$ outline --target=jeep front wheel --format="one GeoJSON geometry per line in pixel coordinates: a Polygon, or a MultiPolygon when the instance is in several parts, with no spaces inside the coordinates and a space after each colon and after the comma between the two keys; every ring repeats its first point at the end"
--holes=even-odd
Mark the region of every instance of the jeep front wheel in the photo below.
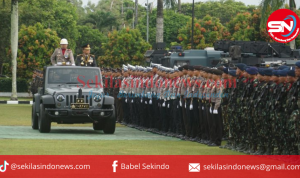
{"type": "Polygon", "coordinates": [[[38,122],[39,127],[39,131],[42,133],[49,133],[51,129],[51,122],[47,116],[46,116],[45,112],[45,108],[43,104],[40,104],[40,110],[38,122]]]}
{"type": "Polygon", "coordinates": [[[111,117],[106,120],[105,125],[103,129],[104,133],[107,134],[114,134],[116,125],[116,121],[115,110],[114,105],[112,105],[113,111],[113,113],[111,117]]]}
{"type": "Polygon", "coordinates": [[[103,123],[99,122],[97,123],[93,123],[93,129],[96,130],[103,130],[103,123]]]}
{"type": "Polygon", "coordinates": [[[36,108],[35,103],[36,102],[33,102],[32,107],[32,120],[31,118],[32,129],[36,130],[37,128],[38,130],[38,117],[36,113],[35,106],[36,108]]]}

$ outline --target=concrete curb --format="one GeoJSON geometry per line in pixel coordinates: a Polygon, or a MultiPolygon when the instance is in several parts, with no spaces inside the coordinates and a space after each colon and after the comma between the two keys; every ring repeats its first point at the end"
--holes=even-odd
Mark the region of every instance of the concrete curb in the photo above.
{"type": "Polygon", "coordinates": [[[34,102],[32,101],[0,101],[0,104],[31,104],[34,102]]]}

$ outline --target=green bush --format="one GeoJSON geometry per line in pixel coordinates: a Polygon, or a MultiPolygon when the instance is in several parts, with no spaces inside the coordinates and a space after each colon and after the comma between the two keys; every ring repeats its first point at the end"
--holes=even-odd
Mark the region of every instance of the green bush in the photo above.
{"type": "MultiPolygon", "coordinates": [[[[11,92],[12,90],[12,79],[10,78],[0,78],[0,92],[11,92]]],[[[17,79],[17,92],[28,92],[28,85],[29,87],[27,80],[22,78],[18,78],[20,79],[17,79]]]]}

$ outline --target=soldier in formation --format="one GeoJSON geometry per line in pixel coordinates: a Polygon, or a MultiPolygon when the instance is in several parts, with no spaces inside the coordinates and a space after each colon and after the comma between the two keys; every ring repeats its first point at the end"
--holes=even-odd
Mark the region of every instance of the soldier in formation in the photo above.
{"type": "Polygon", "coordinates": [[[217,69],[200,66],[192,66],[186,65],[179,67],[169,68],[153,63],[148,67],[125,65],[119,70],[107,68],[102,68],[102,75],[105,93],[115,97],[117,112],[117,121],[125,125],[139,129],[168,136],[177,137],[181,139],[197,142],[211,146],[216,146],[255,155],[270,155],[274,154],[281,155],[299,155],[300,143],[299,131],[300,127],[300,98],[300,83],[299,79],[300,73],[300,61],[294,67],[282,66],[275,68],[258,68],[239,63],[234,68],[222,67],[217,69]],[[222,138],[227,138],[227,143],[221,146],[222,138]]]}

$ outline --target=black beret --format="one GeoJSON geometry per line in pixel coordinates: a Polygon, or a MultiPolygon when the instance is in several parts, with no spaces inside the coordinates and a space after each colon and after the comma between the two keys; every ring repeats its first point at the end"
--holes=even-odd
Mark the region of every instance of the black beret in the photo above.
{"type": "Polygon", "coordinates": [[[290,76],[295,77],[296,76],[295,73],[295,67],[291,67],[289,71],[288,69],[287,75],[290,76]]]}
{"type": "Polygon", "coordinates": [[[90,45],[88,44],[86,44],[82,46],[81,45],[82,49],[90,49],[90,45]]]}
{"type": "Polygon", "coordinates": [[[229,70],[228,73],[230,75],[236,77],[236,70],[229,70]]]}
{"type": "Polygon", "coordinates": [[[287,76],[287,72],[289,71],[286,70],[280,70],[277,72],[278,76],[287,76]]]}
{"type": "Polygon", "coordinates": [[[264,75],[267,76],[272,76],[273,74],[273,69],[268,68],[264,70],[264,75]]]}
{"type": "Polygon", "coordinates": [[[235,65],[238,66],[236,67],[243,71],[245,71],[247,66],[247,65],[243,63],[239,63],[235,65]]]}
{"type": "Polygon", "coordinates": [[[227,67],[225,68],[223,68],[223,72],[227,74],[228,74],[229,68],[227,67]]]}

